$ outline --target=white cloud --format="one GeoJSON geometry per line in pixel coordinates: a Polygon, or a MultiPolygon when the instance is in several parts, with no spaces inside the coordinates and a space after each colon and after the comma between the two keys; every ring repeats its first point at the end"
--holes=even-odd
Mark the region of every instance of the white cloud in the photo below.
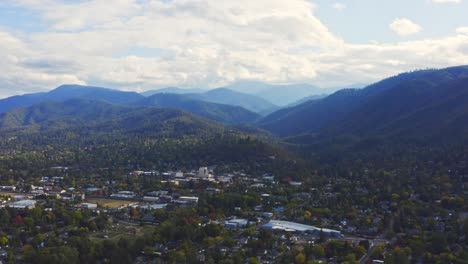
{"type": "Polygon", "coordinates": [[[421,26],[406,18],[396,18],[389,26],[389,28],[396,33],[401,36],[406,36],[414,34],[419,32],[423,29],[422,28],[421,26]]]}
{"type": "Polygon", "coordinates": [[[463,35],[467,35],[468,37],[468,27],[460,27],[456,29],[456,31],[457,33],[463,35]]]}
{"type": "Polygon", "coordinates": [[[339,11],[341,11],[345,9],[346,9],[347,6],[345,4],[338,2],[333,4],[333,8],[339,11]]]}
{"type": "Polygon", "coordinates": [[[314,14],[315,6],[307,0],[236,0],[207,0],[203,1],[181,0],[120,0],[116,1],[92,0],[80,4],[66,3],[56,0],[20,0],[13,3],[39,13],[49,26],[47,31],[25,34],[13,29],[0,29],[0,97],[19,93],[50,89],[63,83],[76,83],[109,86],[122,89],[139,91],[165,86],[198,87],[217,87],[241,80],[257,80],[274,83],[309,83],[326,87],[371,82],[402,71],[430,67],[441,67],[466,63],[468,59],[467,47],[468,37],[462,27],[452,37],[421,41],[410,41],[391,44],[376,43],[365,45],[347,43],[331,32],[314,14]],[[144,56],[147,50],[164,51],[160,55],[144,56]]]}
{"type": "Polygon", "coordinates": [[[440,4],[449,3],[455,3],[457,4],[462,2],[462,0],[432,0],[433,3],[438,3],[436,4],[442,3],[440,4]]]}

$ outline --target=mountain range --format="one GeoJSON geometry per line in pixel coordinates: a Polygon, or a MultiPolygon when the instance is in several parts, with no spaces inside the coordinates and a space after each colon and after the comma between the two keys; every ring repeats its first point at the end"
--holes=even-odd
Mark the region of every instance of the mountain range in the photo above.
{"type": "Polygon", "coordinates": [[[280,110],[266,117],[259,121],[259,126],[281,137],[298,137],[308,140],[350,135],[362,138],[370,137],[403,138],[455,136],[468,132],[468,127],[464,121],[468,120],[468,65],[437,70],[424,70],[406,73],[391,77],[361,89],[349,89],[341,90],[325,98],[306,102],[300,105],[280,110]]]}
{"type": "MultiPolygon", "coordinates": [[[[72,99],[81,99],[98,101],[102,101],[118,105],[141,106],[148,106],[177,108],[213,120],[226,124],[230,124],[251,123],[259,118],[260,115],[238,106],[211,102],[216,100],[210,99],[210,95],[221,96],[227,93],[235,99],[256,105],[257,101],[253,99],[249,101],[249,99],[242,98],[242,95],[238,95],[234,92],[222,91],[210,93],[203,97],[196,94],[191,95],[164,93],[157,93],[149,97],[144,96],[133,92],[127,92],[106,88],[75,85],[63,85],[46,93],[29,94],[20,96],[15,96],[0,100],[0,114],[17,108],[28,107],[38,104],[48,102],[60,102],[72,99]]],[[[259,106],[263,103],[260,99],[259,106]]]]}
{"type": "MultiPolygon", "coordinates": [[[[309,144],[323,140],[344,137],[366,139],[364,138],[408,139],[421,138],[450,140],[465,137],[468,128],[468,65],[442,69],[432,69],[403,73],[386,79],[361,89],[342,89],[328,96],[308,97],[305,102],[283,108],[263,117],[258,113],[276,106],[256,96],[224,88],[194,93],[183,93],[174,88],[147,96],[132,92],[125,92],[105,88],[70,85],[61,86],[49,92],[16,96],[0,100],[0,129],[9,130],[24,127],[37,127],[41,124],[58,125],[77,125],[116,120],[131,113],[136,116],[149,114],[153,111],[173,110],[183,114],[182,119],[199,121],[209,119],[220,126],[249,124],[253,133],[266,130],[285,141],[301,144],[309,144]]],[[[261,87],[253,88],[252,93],[261,91],[261,87]]]]}

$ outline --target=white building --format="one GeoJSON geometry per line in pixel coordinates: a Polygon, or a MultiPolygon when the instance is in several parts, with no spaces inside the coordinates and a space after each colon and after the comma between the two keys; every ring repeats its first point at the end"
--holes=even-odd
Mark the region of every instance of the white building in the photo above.
{"type": "Polygon", "coordinates": [[[208,168],[206,167],[200,167],[199,170],[197,177],[198,175],[198,177],[207,179],[208,178],[213,178],[213,175],[210,174],[208,168]]]}
{"type": "Polygon", "coordinates": [[[115,194],[113,194],[109,197],[116,198],[129,198],[131,199],[136,197],[134,196],[136,196],[134,192],[128,191],[121,191],[115,194]]]}
{"type": "Polygon", "coordinates": [[[263,228],[273,230],[279,230],[283,231],[290,232],[309,233],[316,236],[319,236],[321,232],[327,236],[335,238],[339,238],[343,237],[340,231],[312,226],[308,225],[286,221],[276,220],[271,220],[266,224],[261,227],[263,228]]]}
{"type": "Polygon", "coordinates": [[[178,200],[187,202],[192,203],[196,203],[194,204],[198,203],[199,198],[197,197],[181,196],[178,200]]]}
{"type": "Polygon", "coordinates": [[[7,205],[12,208],[23,209],[30,209],[35,208],[36,201],[34,200],[19,200],[21,201],[17,201],[9,204],[7,205]]]}
{"type": "Polygon", "coordinates": [[[233,219],[225,221],[224,226],[227,228],[244,228],[248,226],[249,222],[247,219],[233,219]]]}
{"type": "Polygon", "coordinates": [[[87,209],[92,210],[97,209],[97,206],[99,205],[92,203],[81,203],[81,207],[87,209]]]}
{"type": "Polygon", "coordinates": [[[149,196],[144,196],[143,199],[143,201],[148,202],[155,202],[159,201],[159,197],[149,196]]]}

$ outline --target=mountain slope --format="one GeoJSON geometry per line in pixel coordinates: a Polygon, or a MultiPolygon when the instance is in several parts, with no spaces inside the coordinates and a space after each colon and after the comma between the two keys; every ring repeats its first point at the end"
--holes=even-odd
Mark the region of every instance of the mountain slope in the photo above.
{"type": "MultiPolygon", "coordinates": [[[[446,105],[442,103],[452,98],[458,98],[458,102],[451,99],[453,103],[457,102],[460,106],[455,106],[463,109],[463,105],[468,103],[461,101],[467,88],[468,66],[461,66],[438,70],[428,70],[406,73],[389,78],[360,90],[342,90],[323,99],[305,103],[298,106],[281,110],[268,116],[261,120],[260,126],[269,130],[281,136],[294,136],[305,134],[327,136],[335,136],[349,134],[360,136],[395,135],[402,135],[402,131],[412,131],[410,136],[414,136],[418,133],[430,134],[437,129],[442,130],[455,124],[448,124],[442,121],[451,119],[448,109],[440,109],[438,120],[439,125],[432,127],[431,131],[425,131],[421,129],[414,129],[413,124],[430,117],[430,107],[446,105]],[[412,120],[411,123],[403,120],[412,120]],[[417,117],[412,115],[418,113],[417,117]]],[[[428,128],[430,124],[426,122],[420,126],[428,128]]],[[[461,111],[458,118],[464,119],[461,111]]]]}
{"type": "Polygon", "coordinates": [[[148,168],[169,169],[182,166],[195,167],[211,164],[243,164],[242,169],[252,168],[258,169],[259,164],[270,166],[284,161],[287,165],[289,154],[276,145],[265,141],[253,133],[242,132],[232,127],[227,128],[216,122],[176,109],[149,107],[133,107],[111,104],[106,102],[77,99],[60,102],[46,102],[26,108],[16,109],[0,115],[0,150],[11,151],[9,156],[22,161],[12,165],[14,169],[35,168],[57,166],[71,166],[83,169],[94,168],[110,168],[125,173],[130,167],[136,169],[142,167],[148,168]],[[34,156],[34,159],[24,160],[26,156],[34,156]],[[269,156],[276,156],[274,161],[269,156]]]}
{"type": "Polygon", "coordinates": [[[258,119],[260,116],[243,108],[236,106],[214,103],[193,99],[189,96],[173,94],[156,94],[135,103],[136,105],[145,106],[154,106],[161,107],[178,108],[200,116],[226,124],[234,124],[251,123],[258,119]]]}
{"type": "Polygon", "coordinates": [[[441,136],[447,135],[454,136],[463,134],[468,132],[468,97],[468,77],[446,83],[435,85],[431,82],[411,81],[384,93],[378,95],[369,103],[358,108],[349,117],[349,121],[338,126],[332,127],[329,131],[335,134],[351,133],[366,136],[398,136],[402,137],[407,136],[417,137],[438,135],[441,136]],[[356,124],[350,124],[351,119],[356,124]]]}
{"type": "Polygon", "coordinates": [[[43,98],[44,93],[31,93],[33,94],[28,94],[9,97],[8,98],[0,99],[0,113],[2,113],[10,110],[13,109],[21,107],[26,107],[40,102],[44,99],[43,98]]]}
{"type": "Polygon", "coordinates": [[[362,90],[352,89],[348,89],[339,91],[325,98],[318,100],[309,101],[294,107],[286,108],[273,113],[260,120],[259,125],[262,128],[270,131],[280,136],[289,136],[309,132],[315,132],[332,123],[341,120],[348,113],[360,104],[365,98],[362,90]]]}
{"type": "Polygon", "coordinates": [[[75,126],[87,124],[94,121],[116,118],[135,110],[135,108],[118,106],[105,102],[100,102],[82,99],[72,99],[60,102],[47,102],[36,104],[32,106],[24,108],[17,108],[7,112],[0,114],[0,129],[10,129],[34,125],[38,125],[54,123],[62,123],[62,125],[75,125],[75,126]]]}

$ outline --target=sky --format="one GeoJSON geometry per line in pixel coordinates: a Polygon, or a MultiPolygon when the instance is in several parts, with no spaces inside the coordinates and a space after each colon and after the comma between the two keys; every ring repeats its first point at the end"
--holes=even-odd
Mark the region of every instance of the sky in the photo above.
{"type": "Polygon", "coordinates": [[[78,84],[110,87],[123,90],[142,91],[170,86],[189,88],[215,88],[242,81],[259,81],[276,84],[307,83],[328,89],[367,84],[406,71],[468,64],[468,0],[251,0],[0,0],[0,97],[50,90],[62,84],[78,84]]]}

